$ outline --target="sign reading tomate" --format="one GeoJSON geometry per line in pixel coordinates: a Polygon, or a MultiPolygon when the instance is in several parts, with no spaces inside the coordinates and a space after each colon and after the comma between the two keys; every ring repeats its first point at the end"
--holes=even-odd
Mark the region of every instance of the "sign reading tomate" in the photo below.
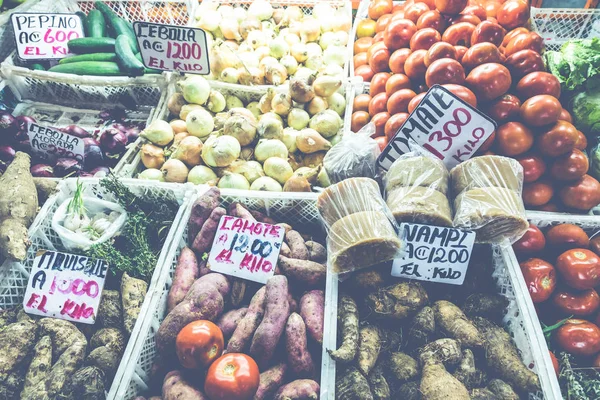
{"type": "Polygon", "coordinates": [[[37,253],[31,272],[23,302],[25,312],[46,317],[50,317],[94,325],[108,268],[108,264],[103,260],[92,261],[89,257],[73,254],[45,250],[37,253]]]}
{"type": "Polygon", "coordinates": [[[440,85],[433,85],[383,151],[378,159],[378,165],[387,171],[393,162],[401,155],[411,151],[411,143],[419,145],[443,161],[449,169],[471,158],[496,129],[496,125],[493,120],[440,85]]]}
{"type": "Polygon", "coordinates": [[[284,227],[251,221],[231,216],[222,216],[208,259],[208,265],[211,270],[237,277],[265,284],[274,273],[285,232],[284,227]]]}
{"type": "Polygon", "coordinates": [[[202,29],[143,22],[134,22],[134,30],[140,49],[144,65],[149,68],[167,71],[178,71],[186,73],[200,74],[204,75],[210,72],[206,34],[202,29]]]}

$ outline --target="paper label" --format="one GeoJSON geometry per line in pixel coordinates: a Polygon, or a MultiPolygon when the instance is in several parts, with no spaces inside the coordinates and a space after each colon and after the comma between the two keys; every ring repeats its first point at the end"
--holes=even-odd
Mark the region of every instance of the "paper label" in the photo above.
{"type": "Polygon", "coordinates": [[[149,68],[167,71],[177,71],[187,73],[206,75],[210,72],[206,34],[202,29],[143,22],[134,22],[134,30],[140,49],[144,65],[149,68]]]}
{"type": "Polygon", "coordinates": [[[265,284],[274,273],[285,232],[284,227],[251,221],[231,216],[223,216],[220,221],[218,229],[208,259],[208,264],[211,270],[237,277],[265,284]]]}
{"type": "Polygon", "coordinates": [[[97,260],[92,263],[90,258],[85,256],[46,250],[37,254],[31,271],[23,303],[24,310],[28,313],[42,316],[68,320],[74,322],[94,325],[108,268],[108,264],[103,260],[97,260]]]}
{"type": "Polygon", "coordinates": [[[39,125],[30,121],[28,124],[28,135],[32,151],[39,157],[46,160],[54,161],[59,158],[72,158],[78,160],[81,164],[84,160],[85,146],[83,139],[60,131],[49,127],[39,125]]]}
{"type": "Polygon", "coordinates": [[[449,170],[472,157],[482,144],[489,138],[496,128],[496,124],[492,119],[462,100],[440,85],[434,85],[427,93],[378,158],[378,166],[387,171],[395,160],[405,153],[410,152],[410,143],[419,145],[443,161],[449,170]]]}
{"type": "Polygon", "coordinates": [[[407,223],[402,223],[401,228],[406,245],[405,253],[402,258],[393,260],[392,276],[410,279],[459,285],[463,284],[471,255],[475,239],[475,231],[465,231],[453,228],[407,223]]]}
{"type": "Polygon", "coordinates": [[[67,43],[70,40],[84,37],[83,27],[81,19],[78,15],[74,14],[42,13],[12,13],[11,20],[17,49],[17,53],[20,59],[25,60],[37,60],[60,59],[65,58],[69,53],[67,43]]]}

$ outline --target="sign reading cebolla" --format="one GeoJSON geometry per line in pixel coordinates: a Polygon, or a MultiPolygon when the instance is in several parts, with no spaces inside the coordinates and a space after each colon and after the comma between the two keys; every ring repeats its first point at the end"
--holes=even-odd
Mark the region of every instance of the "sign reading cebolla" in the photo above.
{"type": "Polygon", "coordinates": [[[237,277],[265,284],[274,273],[285,232],[284,227],[251,221],[231,216],[223,216],[220,221],[218,229],[208,259],[208,265],[211,270],[237,277]]]}
{"type": "Polygon", "coordinates": [[[180,72],[207,75],[210,71],[206,34],[202,29],[143,22],[134,22],[134,31],[138,41],[144,65],[149,68],[167,71],[176,71],[180,72]]]}
{"type": "Polygon", "coordinates": [[[496,125],[493,120],[446,89],[439,85],[433,85],[383,151],[378,159],[378,166],[387,171],[393,162],[401,155],[411,151],[411,143],[422,147],[443,161],[449,169],[471,158],[474,154],[496,129],[496,125]]]}
{"type": "Polygon", "coordinates": [[[88,324],[94,324],[97,313],[109,265],[103,260],[92,261],[89,257],[53,251],[41,251],[36,256],[30,275],[23,302],[24,309],[27,313],[88,324]]]}
{"type": "Polygon", "coordinates": [[[476,235],[474,231],[465,231],[453,228],[407,223],[401,224],[406,244],[405,254],[403,258],[394,260],[392,270],[392,276],[426,281],[460,285],[464,282],[476,235]]]}
{"type": "Polygon", "coordinates": [[[70,40],[84,37],[83,27],[81,19],[77,14],[52,14],[30,13],[13,13],[11,16],[11,21],[13,28],[18,55],[20,59],[27,60],[37,60],[60,59],[66,57],[69,53],[67,43],[70,40]]]}
{"type": "Polygon", "coordinates": [[[34,153],[39,157],[43,159],[53,161],[59,158],[72,158],[82,162],[84,160],[85,146],[83,139],[60,131],[56,129],[40,125],[33,122],[28,122],[28,135],[31,148],[34,153]]]}

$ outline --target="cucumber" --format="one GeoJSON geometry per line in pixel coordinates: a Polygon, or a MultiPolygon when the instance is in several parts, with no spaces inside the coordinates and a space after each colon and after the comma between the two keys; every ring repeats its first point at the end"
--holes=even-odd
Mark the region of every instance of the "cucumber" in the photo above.
{"type": "Polygon", "coordinates": [[[115,35],[117,37],[121,35],[126,35],[129,39],[131,43],[131,47],[135,52],[139,51],[136,37],[128,22],[120,17],[110,9],[107,5],[100,1],[95,1],[95,6],[104,16],[108,24],[111,28],[115,35]]]}
{"type": "Polygon", "coordinates": [[[98,10],[95,9],[90,11],[87,17],[87,21],[88,31],[86,34],[87,37],[106,37],[106,22],[102,13],[98,10]]]}
{"type": "MultiPolygon", "coordinates": [[[[162,74],[163,71],[161,70],[145,67],[144,70],[144,74],[162,74]]],[[[143,65],[143,59],[141,53],[136,53],[135,55],[136,59],[138,59],[143,65]]]]}
{"type": "Polygon", "coordinates": [[[67,44],[70,52],[77,54],[104,53],[115,52],[115,39],[111,38],[104,38],[94,37],[92,38],[81,38],[70,40],[67,44]]]}
{"type": "Polygon", "coordinates": [[[49,69],[50,72],[67,73],[67,74],[86,75],[111,76],[116,76],[123,75],[117,63],[113,62],[87,61],[82,61],[78,62],[57,65],[49,69]]]}
{"type": "Polygon", "coordinates": [[[117,61],[117,57],[115,53],[91,53],[89,54],[85,54],[73,56],[61,59],[58,64],[65,64],[84,61],[98,61],[115,62],[117,61]]]}
{"type": "Polygon", "coordinates": [[[45,71],[45,69],[43,65],[39,63],[33,63],[35,64],[31,64],[30,67],[32,70],[36,70],[45,71]]]}
{"type": "Polygon", "coordinates": [[[144,74],[145,67],[142,62],[137,59],[131,45],[130,38],[126,35],[119,35],[116,40],[115,48],[115,52],[117,56],[117,62],[123,72],[130,76],[140,76],[144,74]]]}

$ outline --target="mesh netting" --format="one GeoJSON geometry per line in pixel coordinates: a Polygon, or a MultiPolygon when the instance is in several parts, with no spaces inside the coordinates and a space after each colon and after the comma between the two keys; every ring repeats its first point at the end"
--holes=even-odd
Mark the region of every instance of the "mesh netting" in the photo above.
{"type": "MultiPolygon", "coordinates": [[[[122,0],[118,1],[104,1],[115,13],[131,22],[140,21],[173,25],[187,25],[194,6],[194,2],[189,0],[151,1],[143,0],[122,0]]],[[[68,5],[69,9],[75,11],[80,10],[87,14],[91,10],[95,8],[94,4],[94,0],[64,0],[68,5]]]]}
{"type": "Polygon", "coordinates": [[[563,43],[571,39],[584,39],[600,36],[600,10],[594,9],[569,9],[537,8],[531,7],[531,16],[532,28],[542,36],[547,50],[559,50],[563,43]]]}

